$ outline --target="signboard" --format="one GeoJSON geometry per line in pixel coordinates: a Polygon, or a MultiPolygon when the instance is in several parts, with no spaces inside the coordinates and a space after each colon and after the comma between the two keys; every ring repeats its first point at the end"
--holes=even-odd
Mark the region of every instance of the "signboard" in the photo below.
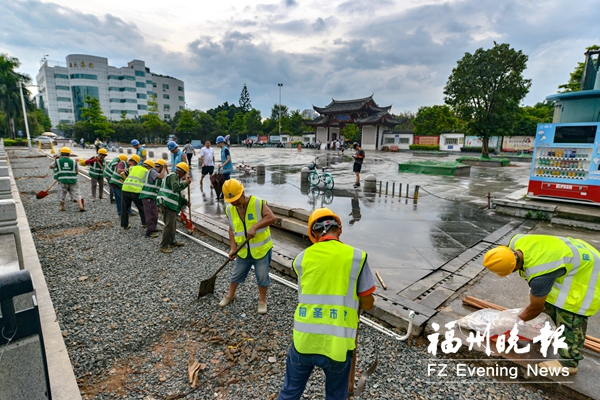
{"type": "Polygon", "coordinates": [[[258,140],[260,140],[262,142],[267,142],[269,138],[268,135],[260,135],[259,137],[258,135],[258,140]]]}
{"type": "MultiPolygon", "coordinates": [[[[468,147],[482,147],[483,145],[482,140],[477,136],[466,136],[465,139],[465,146],[468,147]]],[[[499,137],[497,136],[493,136],[489,137],[488,147],[497,149],[498,147],[498,143],[499,137]]]]}
{"type": "Polygon", "coordinates": [[[18,135],[19,137],[23,137],[23,131],[22,130],[18,130],[18,135]]]}
{"type": "Polygon", "coordinates": [[[272,143],[276,143],[280,142],[280,136],[278,135],[271,135],[269,139],[270,142],[272,143]]]}
{"type": "Polygon", "coordinates": [[[345,114],[340,114],[342,115],[337,115],[336,118],[339,121],[350,121],[351,119],[351,117],[349,115],[345,114]]]}
{"type": "Polygon", "coordinates": [[[191,144],[194,148],[199,149],[203,147],[203,143],[202,140],[191,140],[191,144]]]}
{"type": "Polygon", "coordinates": [[[503,137],[502,151],[511,152],[524,151],[533,152],[535,141],[535,137],[531,136],[516,136],[512,137],[503,137]]]}
{"type": "Polygon", "coordinates": [[[414,142],[415,144],[424,145],[439,145],[439,136],[415,136],[414,138],[414,142]]]}

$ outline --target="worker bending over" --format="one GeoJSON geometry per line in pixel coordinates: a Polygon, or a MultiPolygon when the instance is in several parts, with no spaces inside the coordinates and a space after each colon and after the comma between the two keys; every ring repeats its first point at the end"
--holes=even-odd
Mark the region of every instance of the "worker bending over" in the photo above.
{"type": "Polygon", "coordinates": [[[559,349],[560,360],[550,360],[542,362],[539,366],[561,373],[577,374],[579,361],[583,359],[581,352],[585,340],[588,317],[594,315],[600,307],[600,253],[589,244],[579,239],[545,235],[524,235],[518,234],[511,239],[508,246],[499,246],[487,252],[484,258],[484,266],[492,272],[501,277],[507,276],[516,270],[530,285],[529,304],[517,317],[524,321],[532,320],[543,312],[549,315],[557,326],[564,325],[565,329],[563,334],[568,347],[559,349]]]}

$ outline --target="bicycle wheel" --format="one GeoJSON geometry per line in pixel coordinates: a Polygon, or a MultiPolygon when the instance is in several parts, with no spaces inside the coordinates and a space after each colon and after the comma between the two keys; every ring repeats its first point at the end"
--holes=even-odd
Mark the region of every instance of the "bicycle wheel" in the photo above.
{"type": "Polygon", "coordinates": [[[325,188],[329,190],[332,190],[334,186],[334,180],[332,175],[328,173],[325,173],[323,177],[325,188]]]}
{"type": "Polygon", "coordinates": [[[315,171],[310,171],[307,177],[308,181],[312,186],[316,186],[320,183],[320,179],[318,173],[315,171]]]}
{"type": "Polygon", "coordinates": [[[307,195],[309,199],[309,203],[311,204],[315,204],[316,199],[319,197],[320,193],[319,187],[313,186],[308,189],[307,195]]]}

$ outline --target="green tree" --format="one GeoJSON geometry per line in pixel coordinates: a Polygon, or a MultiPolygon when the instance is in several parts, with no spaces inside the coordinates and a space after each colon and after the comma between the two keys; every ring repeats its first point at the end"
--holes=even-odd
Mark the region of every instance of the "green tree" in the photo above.
{"type": "Polygon", "coordinates": [[[216,124],[219,129],[219,130],[222,135],[226,135],[228,133],[228,129],[230,124],[230,120],[228,116],[228,110],[223,110],[218,112],[215,118],[215,120],[216,124]]]}
{"type": "Polygon", "coordinates": [[[245,114],[244,119],[245,130],[248,135],[257,135],[262,133],[262,127],[261,116],[260,111],[253,108],[245,114]]]}
{"type": "MultiPolygon", "coordinates": [[[[558,86],[559,93],[572,92],[580,91],[583,75],[585,65],[584,62],[578,62],[576,67],[574,71],[570,74],[570,78],[568,82],[564,84],[558,86]]],[[[597,45],[593,45],[586,48],[586,51],[600,50],[600,47],[597,45]]],[[[596,61],[596,68],[599,68],[598,62],[599,64],[598,58],[596,61]]]]}
{"type": "Polygon", "coordinates": [[[450,108],[446,105],[435,105],[430,107],[426,106],[420,107],[414,120],[414,131],[416,135],[421,135],[425,136],[430,135],[438,135],[443,132],[451,132],[456,130],[459,126],[459,120],[455,117],[450,108]]]}
{"type": "Polygon", "coordinates": [[[554,107],[552,103],[543,102],[539,102],[532,106],[521,107],[518,114],[513,136],[531,136],[535,134],[538,123],[550,123],[553,119],[554,107]]]}
{"type": "Polygon", "coordinates": [[[229,127],[229,134],[233,136],[235,135],[237,138],[237,142],[240,143],[240,135],[244,133],[245,132],[245,128],[244,115],[241,111],[235,114],[235,115],[232,122],[229,127]]]}
{"type": "Polygon", "coordinates": [[[304,126],[302,123],[302,118],[301,111],[298,109],[291,111],[288,122],[286,131],[290,132],[294,136],[301,136],[304,131],[304,126]]]}
{"type": "Polygon", "coordinates": [[[246,113],[252,109],[250,97],[246,84],[244,84],[243,87],[239,100],[239,108],[241,109],[243,113],[246,113]]]}
{"type": "Polygon", "coordinates": [[[400,125],[395,126],[394,129],[397,130],[413,130],[414,128],[414,119],[416,118],[416,114],[413,112],[409,110],[405,110],[405,111],[398,114],[392,114],[393,119],[402,120],[406,119],[404,123],[400,125]]]}
{"type": "Polygon", "coordinates": [[[68,137],[72,137],[73,133],[73,125],[71,124],[63,123],[59,123],[56,127],[58,130],[62,132],[63,136],[68,137]]]}
{"type": "Polygon", "coordinates": [[[6,130],[11,138],[15,139],[15,119],[23,116],[21,100],[18,82],[23,83],[23,95],[26,101],[26,107],[32,110],[34,107],[30,100],[30,94],[25,85],[30,83],[31,79],[28,75],[17,72],[16,69],[21,66],[18,59],[3,53],[0,56],[0,110],[5,115],[6,130]]]}
{"type": "MultiPolygon", "coordinates": [[[[273,120],[278,121],[279,119],[279,114],[280,108],[279,104],[274,104],[274,105],[271,110],[271,114],[270,118],[273,120]]],[[[289,115],[289,111],[287,106],[282,104],[281,107],[281,117],[288,117],[289,115]]]]}
{"type": "MultiPolygon", "coordinates": [[[[116,132],[112,129],[112,125],[103,114],[98,98],[93,98],[88,95],[84,102],[88,106],[81,110],[81,116],[83,121],[89,124],[93,127],[93,131],[96,136],[100,137],[104,140],[108,139],[110,135],[116,132]]],[[[88,139],[92,139],[88,137],[88,139]]]]}
{"type": "Polygon", "coordinates": [[[50,118],[40,109],[35,108],[28,113],[28,121],[31,135],[39,135],[43,133],[51,130],[52,126],[50,118]]]}
{"type": "Polygon", "coordinates": [[[179,119],[175,130],[179,133],[183,133],[188,134],[192,133],[196,131],[196,122],[193,115],[192,111],[187,109],[179,111],[179,119]]]}
{"type": "Polygon", "coordinates": [[[148,114],[142,116],[142,125],[146,130],[148,134],[153,138],[153,141],[158,141],[157,139],[161,140],[166,138],[173,131],[171,127],[164,122],[160,120],[158,113],[158,104],[156,100],[156,95],[150,95],[147,102],[148,106],[148,114]]]}
{"type": "Polygon", "coordinates": [[[341,135],[343,135],[346,141],[355,142],[360,142],[361,140],[361,134],[362,134],[361,130],[356,124],[350,123],[351,124],[347,124],[342,128],[341,133],[341,135]]]}
{"type": "Polygon", "coordinates": [[[445,103],[452,107],[460,118],[466,121],[466,131],[483,139],[482,157],[489,157],[488,146],[490,136],[508,134],[513,131],[520,102],[527,94],[531,85],[531,80],[523,77],[528,57],[520,51],[510,48],[508,44],[497,44],[487,51],[482,48],[477,49],[474,54],[466,53],[453,70],[444,89],[445,103]]]}

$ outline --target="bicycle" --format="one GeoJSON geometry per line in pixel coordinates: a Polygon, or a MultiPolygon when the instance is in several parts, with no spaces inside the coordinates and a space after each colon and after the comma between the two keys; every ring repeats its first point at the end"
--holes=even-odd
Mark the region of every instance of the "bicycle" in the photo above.
{"type": "Polygon", "coordinates": [[[308,174],[307,179],[311,186],[317,186],[322,181],[323,181],[325,188],[329,190],[332,190],[334,186],[334,181],[333,176],[329,173],[324,171],[328,168],[323,166],[321,175],[317,170],[317,159],[320,157],[316,157],[315,159],[308,167],[310,171],[308,174]]]}

